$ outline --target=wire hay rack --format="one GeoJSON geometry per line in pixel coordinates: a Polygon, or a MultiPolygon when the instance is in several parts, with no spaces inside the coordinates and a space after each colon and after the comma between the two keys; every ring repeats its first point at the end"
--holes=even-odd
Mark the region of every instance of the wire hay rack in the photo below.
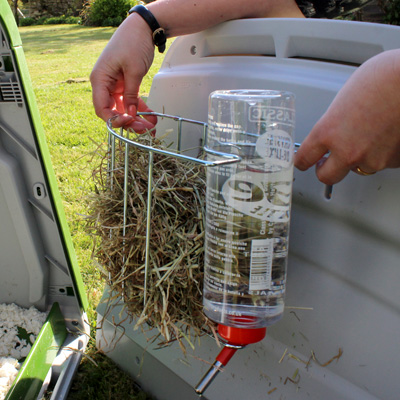
{"type": "Polygon", "coordinates": [[[96,258],[103,269],[107,270],[109,287],[123,300],[123,306],[135,322],[136,327],[144,327],[143,322],[157,328],[162,337],[161,345],[177,339],[183,349],[182,337],[194,348],[191,337],[212,332],[215,325],[202,314],[202,299],[204,235],[205,168],[221,166],[238,162],[242,159],[236,155],[212,150],[207,147],[207,124],[203,122],[160,113],[138,113],[143,117],[151,115],[174,124],[175,148],[165,147],[165,142],[149,134],[140,135],[132,131],[112,128],[112,120],[107,121],[108,141],[108,152],[99,169],[100,175],[96,180],[100,182],[94,213],[96,224],[95,234],[97,243],[96,258]],[[182,137],[193,129],[202,135],[199,149],[182,150],[182,137]]]}

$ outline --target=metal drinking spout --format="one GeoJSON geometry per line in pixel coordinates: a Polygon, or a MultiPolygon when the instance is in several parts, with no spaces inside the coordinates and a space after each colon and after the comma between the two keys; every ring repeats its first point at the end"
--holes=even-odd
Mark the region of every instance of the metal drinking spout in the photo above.
{"type": "Polygon", "coordinates": [[[207,372],[196,386],[195,389],[196,393],[201,395],[207,388],[209,386],[216,376],[229,361],[238,349],[238,348],[231,347],[225,346],[221,351],[217,357],[215,361],[207,372]]]}
{"type": "Polygon", "coordinates": [[[204,393],[204,392],[212,382],[218,373],[226,366],[237,350],[245,347],[246,345],[256,343],[262,340],[266,334],[266,328],[247,329],[228,326],[220,324],[218,326],[218,333],[225,342],[225,346],[218,355],[214,363],[196,386],[195,389],[196,393],[200,395],[204,393]]]}

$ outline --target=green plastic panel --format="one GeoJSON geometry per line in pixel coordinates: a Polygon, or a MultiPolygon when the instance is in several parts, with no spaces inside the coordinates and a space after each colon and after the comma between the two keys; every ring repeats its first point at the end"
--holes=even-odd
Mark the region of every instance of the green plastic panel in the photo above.
{"type": "Polygon", "coordinates": [[[6,400],[33,400],[37,398],[47,374],[60,348],[64,342],[67,336],[67,332],[63,316],[61,313],[58,303],[54,303],[52,308],[45,323],[40,331],[38,336],[22,366],[14,382],[5,399],[6,400]]]}
{"type": "Polygon", "coordinates": [[[18,28],[16,25],[14,17],[7,1],[5,0],[0,0],[0,17],[2,21],[4,27],[7,27],[10,42],[10,46],[13,47],[21,46],[21,38],[19,34],[18,28]]]}

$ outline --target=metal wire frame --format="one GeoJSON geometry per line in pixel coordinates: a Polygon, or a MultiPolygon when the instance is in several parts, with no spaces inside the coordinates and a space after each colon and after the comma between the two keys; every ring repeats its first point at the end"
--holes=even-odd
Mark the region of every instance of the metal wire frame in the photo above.
{"type": "Polygon", "coordinates": [[[117,139],[125,144],[124,153],[124,176],[123,191],[124,195],[123,202],[123,221],[122,232],[124,238],[126,234],[128,199],[129,151],[131,146],[148,153],[149,157],[148,170],[147,202],[145,256],[144,305],[146,305],[150,257],[151,209],[153,190],[153,174],[154,154],[160,154],[166,157],[174,157],[186,161],[202,165],[206,167],[211,167],[241,162],[241,157],[230,153],[220,152],[211,149],[206,146],[207,140],[208,125],[204,122],[189,119],[160,113],[150,112],[137,114],[141,116],[151,115],[164,118],[171,119],[177,122],[177,150],[173,151],[157,148],[139,143],[125,135],[124,129],[121,127],[117,133],[112,126],[112,118],[107,121],[108,139],[108,143],[110,155],[108,165],[110,188],[113,189],[114,182],[115,158],[115,143],[117,139]],[[182,141],[182,126],[184,122],[202,127],[203,131],[203,150],[207,153],[217,157],[212,160],[207,160],[183,154],[181,149],[182,141]]]}
{"type": "MultiPolygon", "coordinates": [[[[110,188],[113,189],[113,173],[115,169],[115,141],[118,140],[125,144],[124,163],[124,182],[123,191],[124,195],[123,204],[123,238],[126,234],[126,220],[127,216],[129,152],[130,145],[149,153],[148,176],[148,190],[147,194],[146,227],[145,260],[144,301],[146,306],[148,276],[149,272],[150,254],[151,212],[151,208],[153,189],[153,169],[154,153],[159,154],[169,157],[174,157],[186,161],[202,165],[206,167],[212,167],[236,163],[240,162],[242,158],[240,156],[230,153],[215,151],[207,146],[208,124],[204,122],[156,112],[140,112],[138,116],[154,116],[174,120],[177,124],[177,147],[176,151],[161,149],[139,143],[129,138],[128,135],[124,136],[124,129],[120,128],[118,134],[112,126],[113,118],[109,119],[106,124],[109,135],[108,142],[110,155],[108,168],[109,174],[110,188]],[[186,155],[182,153],[182,126],[184,122],[202,127],[202,148],[204,152],[213,156],[212,160],[203,159],[186,155]]],[[[247,144],[239,144],[231,143],[232,149],[239,146],[253,146],[251,143],[247,144]]],[[[300,143],[294,143],[295,148],[299,147],[300,143]]],[[[248,135],[253,136],[256,134],[246,133],[248,135]]],[[[224,143],[225,147],[228,144],[224,143]]]]}

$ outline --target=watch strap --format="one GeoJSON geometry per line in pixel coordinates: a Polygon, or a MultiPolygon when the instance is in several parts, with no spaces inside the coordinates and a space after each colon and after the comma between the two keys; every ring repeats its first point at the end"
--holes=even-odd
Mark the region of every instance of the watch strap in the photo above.
{"type": "Polygon", "coordinates": [[[152,30],[153,42],[157,47],[160,53],[164,53],[166,46],[166,41],[167,37],[166,36],[165,29],[160,27],[159,23],[149,9],[142,5],[135,5],[129,12],[129,14],[136,13],[140,15],[143,18],[150,28],[152,30]]]}

